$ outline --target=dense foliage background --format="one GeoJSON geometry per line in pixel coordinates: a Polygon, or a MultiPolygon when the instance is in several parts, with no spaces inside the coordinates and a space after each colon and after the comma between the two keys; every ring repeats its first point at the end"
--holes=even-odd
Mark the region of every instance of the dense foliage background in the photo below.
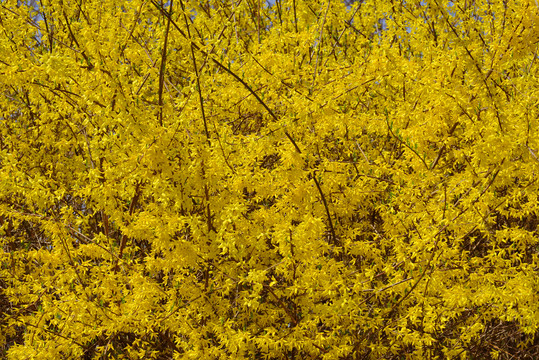
{"type": "Polygon", "coordinates": [[[171,359],[330,359],[539,358],[539,292],[538,190],[539,163],[538,5],[536,1],[367,0],[363,1],[279,0],[270,5],[257,0],[170,0],[44,0],[37,2],[6,0],[0,3],[0,257],[0,356],[12,359],[171,359]]]}

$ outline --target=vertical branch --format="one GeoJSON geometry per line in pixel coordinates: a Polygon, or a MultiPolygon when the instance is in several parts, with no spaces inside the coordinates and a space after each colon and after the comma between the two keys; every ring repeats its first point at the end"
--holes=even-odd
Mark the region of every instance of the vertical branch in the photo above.
{"type": "Polygon", "coordinates": [[[282,13],[281,0],[276,0],[275,5],[276,3],[278,14],[279,20],[281,27],[282,25],[282,13]]]}
{"type": "MultiPolygon", "coordinates": [[[[109,242],[109,246],[111,246],[112,251],[112,247],[110,243],[109,234],[109,229],[108,216],[105,212],[105,210],[101,210],[101,216],[103,225],[104,233],[106,237],[109,242]]],[[[105,185],[105,173],[103,167],[104,158],[100,156],[99,169],[100,177],[100,181],[103,186],[105,185]]]]}
{"type": "Polygon", "coordinates": [[[315,66],[312,83],[311,88],[311,89],[310,93],[314,87],[317,74],[318,70],[318,66],[321,49],[322,41],[323,31],[327,16],[330,4],[330,0],[328,0],[328,2],[322,23],[320,27],[318,42],[318,45],[317,43],[318,49],[316,59],[315,66]]]}
{"type": "Polygon", "coordinates": [[[293,6],[294,20],[295,32],[298,33],[297,21],[296,4],[296,0],[293,0],[293,6]]]}
{"type": "Polygon", "coordinates": [[[207,225],[207,229],[208,233],[213,229],[214,229],[211,219],[210,199],[209,190],[207,183],[204,187],[205,196],[206,204],[206,209],[207,225]]]}
{"type": "Polygon", "coordinates": [[[195,46],[193,42],[192,37],[190,30],[189,22],[186,15],[183,0],[179,0],[182,8],[185,23],[187,31],[187,36],[190,42],[190,47],[191,53],[196,79],[200,105],[201,109],[201,113],[203,120],[206,137],[208,144],[211,145],[210,140],[209,132],[206,119],[201,88],[200,83],[200,79],[198,69],[194,52],[194,46],[195,46]]]}
{"type": "Polygon", "coordinates": [[[109,239],[109,228],[108,217],[104,211],[103,209],[101,212],[101,215],[104,229],[104,233],[106,238],[109,239]]]}
{"type": "Polygon", "coordinates": [[[257,19],[258,25],[257,23],[258,41],[259,45],[261,41],[260,38],[260,34],[261,28],[260,30],[261,23],[260,19],[261,19],[260,15],[261,7],[261,0],[258,0],[257,13],[257,19]]]}
{"type": "Polygon", "coordinates": [[[42,10],[41,12],[45,26],[47,32],[47,36],[49,41],[49,52],[52,53],[53,49],[53,43],[54,35],[52,31],[52,28],[50,29],[48,24],[47,15],[46,15],[44,6],[43,1],[40,1],[40,6],[42,10]]]}
{"type": "Polygon", "coordinates": [[[168,38],[171,20],[173,3],[173,0],[171,0],[170,3],[169,12],[168,16],[164,16],[168,19],[165,34],[164,44],[162,52],[160,69],[159,78],[159,84],[158,95],[159,99],[158,101],[159,107],[159,122],[160,126],[163,126],[163,92],[165,72],[166,62],[167,48],[168,38]]]}
{"type": "Polygon", "coordinates": [[[232,3],[232,11],[234,23],[234,27],[236,42],[236,44],[239,44],[239,37],[237,27],[236,10],[236,5],[234,1],[232,3]]]}
{"type": "MultiPolygon", "coordinates": [[[[120,242],[120,245],[117,259],[116,259],[114,267],[114,271],[117,272],[119,268],[119,262],[122,258],[123,254],[127,241],[127,236],[128,235],[124,234],[120,242]]],[[[129,208],[129,216],[133,216],[132,215],[137,204],[138,200],[140,196],[140,192],[141,182],[139,181],[136,186],[135,191],[135,193],[131,201],[129,208]]]]}

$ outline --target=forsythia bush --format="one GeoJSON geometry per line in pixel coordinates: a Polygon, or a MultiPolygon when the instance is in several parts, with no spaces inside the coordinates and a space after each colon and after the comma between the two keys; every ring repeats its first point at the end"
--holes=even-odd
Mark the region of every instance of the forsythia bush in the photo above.
{"type": "Polygon", "coordinates": [[[0,5],[0,357],[11,359],[438,359],[539,358],[539,89],[538,72],[539,6],[535,0],[478,1],[412,0],[369,0],[350,2],[323,0],[204,0],[56,0],[28,1],[4,0],[0,5]]]}

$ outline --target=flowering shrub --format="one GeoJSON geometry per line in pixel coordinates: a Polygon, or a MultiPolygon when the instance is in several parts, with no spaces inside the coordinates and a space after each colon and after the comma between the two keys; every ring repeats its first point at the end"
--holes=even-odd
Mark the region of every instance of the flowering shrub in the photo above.
{"type": "Polygon", "coordinates": [[[536,1],[366,1],[278,0],[269,5],[259,1],[52,0],[36,2],[5,0],[0,7],[0,215],[2,252],[0,256],[0,354],[10,359],[173,359],[321,359],[538,358],[539,317],[538,219],[539,132],[537,43],[539,11],[536,1]]]}

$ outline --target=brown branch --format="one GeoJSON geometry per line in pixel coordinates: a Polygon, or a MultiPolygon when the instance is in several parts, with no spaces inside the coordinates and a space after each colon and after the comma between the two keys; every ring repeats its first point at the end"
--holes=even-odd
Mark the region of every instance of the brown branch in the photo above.
{"type": "Polygon", "coordinates": [[[267,289],[272,295],[275,298],[279,305],[287,314],[291,319],[294,324],[294,325],[298,325],[299,321],[296,314],[291,313],[291,312],[288,308],[282,301],[275,293],[271,287],[269,285],[263,284],[263,287],[267,289]]]}
{"type": "MultiPolygon", "coordinates": [[[[64,10],[63,15],[63,16],[66,22],[67,27],[71,38],[75,44],[80,50],[81,48],[81,54],[87,63],[88,65],[88,69],[92,71],[93,67],[89,58],[85,52],[84,49],[82,49],[72,31],[69,21],[65,12],[64,10]]],[[[51,47],[51,51],[52,53],[52,49],[51,47]]]]}
{"type": "Polygon", "coordinates": [[[172,12],[173,0],[171,0],[169,10],[168,20],[166,28],[165,33],[164,45],[162,51],[161,61],[159,77],[158,99],[159,111],[159,122],[161,127],[163,124],[163,92],[165,72],[167,47],[171,18],[170,13],[172,12]]]}
{"type": "MultiPolygon", "coordinates": [[[[122,259],[124,250],[127,242],[127,236],[128,235],[124,234],[121,239],[120,246],[117,259],[116,259],[114,267],[114,271],[117,272],[119,268],[119,261],[122,259]]],[[[140,196],[140,190],[141,182],[138,182],[135,189],[135,193],[131,201],[129,209],[129,216],[133,215],[134,209],[140,196]]]]}
{"type": "Polygon", "coordinates": [[[430,170],[433,170],[435,168],[439,161],[446,147],[445,143],[440,149],[436,158],[432,164],[431,163],[430,170]]]}
{"type": "Polygon", "coordinates": [[[293,0],[293,6],[294,20],[295,32],[298,33],[297,20],[296,2],[296,0],[293,0]]]}
{"type": "Polygon", "coordinates": [[[313,175],[313,179],[319,192],[324,206],[326,211],[327,216],[333,243],[337,246],[337,239],[333,225],[332,220],[328,206],[325,196],[317,179],[316,178],[316,172],[314,172],[313,175]]]}
{"type": "MultiPolygon", "coordinates": [[[[196,61],[194,50],[196,45],[193,42],[190,30],[189,22],[185,13],[185,8],[184,4],[182,0],[180,2],[187,31],[187,37],[191,44],[190,48],[196,79],[200,105],[206,137],[208,144],[210,144],[210,139],[206,116],[205,115],[205,111],[204,107],[202,94],[201,90],[199,73],[196,61]]],[[[170,23],[171,19],[170,13],[167,15],[170,23]]]]}

